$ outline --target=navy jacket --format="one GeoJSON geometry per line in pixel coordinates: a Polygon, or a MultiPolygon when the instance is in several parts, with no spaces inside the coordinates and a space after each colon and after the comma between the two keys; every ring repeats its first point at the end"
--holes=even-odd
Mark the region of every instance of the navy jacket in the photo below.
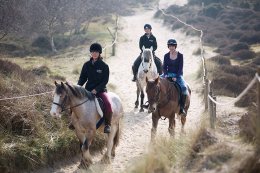
{"type": "Polygon", "coordinates": [[[142,52],[142,47],[144,46],[146,48],[150,48],[151,46],[153,47],[153,51],[155,51],[157,48],[157,42],[155,36],[151,34],[149,38],[148,38],[146,34],[144,34],[144,35],[140,37],[139,43],[139,47],[142,52]]]}
{"type": "Polygon", "coordinates": [[[94,89],[98,92],[96,93],[105,92],[106,90],[106,86],[108,82],[109,78],[109,67],[105,62],[100,59],[98,59],[93,65],[92,60],[93,58],[90,59],[90,60],[85,63],[84,64],[82,68],[80,76],[78,81],[78,85],[82,86],[87,82],[85,86],[85,87],[88,91],[92,91],[94,89]]]}
{"type": "Polygon", "coordinates": [[[163,69],[165,74],[171,73],[175,73],[178,76],[183,75],[183,54],[182,54],[178,52],[177,57],[175,60],[170,59],[170,52],[169,52],[164,55],[163,69]]]}

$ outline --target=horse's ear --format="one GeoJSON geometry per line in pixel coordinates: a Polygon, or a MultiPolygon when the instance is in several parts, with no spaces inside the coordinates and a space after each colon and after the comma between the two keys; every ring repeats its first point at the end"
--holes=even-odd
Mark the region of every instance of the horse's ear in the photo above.
{"type": "Polygon", "coordinates": [[[63,82],[61,82],[61,87],[64,88],[65,87],[63,82]]]}
{"type": "Polygon", "coordinates": [[[57,80],[54,81],[55,86],[57,86],[59,84],[55,81],[57,80]]]}
{"type": "Polygon", "coordinates": [[[151,45],[150,50],[153,51],[153,46],[152,47],[151,45]]]}

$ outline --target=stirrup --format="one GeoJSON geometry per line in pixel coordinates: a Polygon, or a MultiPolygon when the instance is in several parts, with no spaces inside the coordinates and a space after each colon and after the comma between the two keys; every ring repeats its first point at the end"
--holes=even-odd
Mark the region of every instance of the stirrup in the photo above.
{"type": "Polygon", "coordinates": [[[187,115],[184,109],[180,109],[180,110],[179,114],[185,116],[187,115]]]}
{"type": "Polygon", "coordinates": [[[105,125],[104,129],[104,133],[110,133],[111,132],[111,128],[110,125],[105,125]]]}
{"type": "Polygon", "coordinates": [[[144,104],[143,105],[142,107],[145,109],[148,109],[149,107],[149,102],[148,101],[144,104]]]}

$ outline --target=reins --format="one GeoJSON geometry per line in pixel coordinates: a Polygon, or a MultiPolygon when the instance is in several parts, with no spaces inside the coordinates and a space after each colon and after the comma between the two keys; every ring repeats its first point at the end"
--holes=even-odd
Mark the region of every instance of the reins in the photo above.
{"type": "Polygon", "coordinates": [[[69,107],[65,108],[66,101],[68,97],[67,95],[66,95],[62,103],[63,104],[61,104],[54,102],[52,103],[59,106],[60,106],[62,110],[60,111],[62,112],[66,110],[74,108],[79,106],[87,102],[89,99],[87,99],[81,103],[78,104],[71,107],[69,107]]]}

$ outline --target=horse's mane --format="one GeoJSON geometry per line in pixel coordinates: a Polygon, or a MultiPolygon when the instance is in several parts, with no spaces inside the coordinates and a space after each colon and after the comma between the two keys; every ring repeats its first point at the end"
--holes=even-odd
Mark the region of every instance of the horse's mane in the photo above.
{"type": "Polygon", "coordinates": [[[149,49],[144,49],[143,52],[144,60],[146,56],[147,57],[151,57],[152,62],[153,60],[153,55],[151,50],[149,49]]]}
{"type": "Polygon", "coordinates": [[[167,94],[169,98],[173,98],[174,96],[174,92],[176,92],[176,88],[175,87],[171,82],[164,78],[160,78],[160,85],[162,85],[162,83],[166,83],[164,85],[166,88],[167,94]]]}
{"type": "Polygon", "coordinates": [[[94,96],[91,92],[87,91],[84,87],[77,85],[71,85],[67,83],[65,83],[68,87],[74,96],[80,98],[84,98],[86,97],[90,100],[94,100],[94,96]]]}

